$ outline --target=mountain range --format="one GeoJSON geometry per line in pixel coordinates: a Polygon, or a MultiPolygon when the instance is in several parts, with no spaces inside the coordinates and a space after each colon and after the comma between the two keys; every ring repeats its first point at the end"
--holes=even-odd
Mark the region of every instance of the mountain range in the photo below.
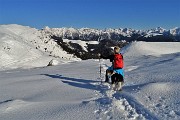
{"type": "Polygon", "coordinates": [[[130,42],[133,41],[139,41],[158,42],[175,42],[180,41],[180,28],[178,27],[168,30],[165,29],[161,27],[158,27],[154,29],[146,30],[137,30],[129,28],[124,28],[114,29],[110,28],[102,30],[97,29],[85,28],[76,29],[74,28],[52,28],[46,27],[41,30],[41,31],[45,33],[47,35],[60,37],[64,39],[79,40],[93,40],[97,41],[106,40],[114,40],[130,42]]]}

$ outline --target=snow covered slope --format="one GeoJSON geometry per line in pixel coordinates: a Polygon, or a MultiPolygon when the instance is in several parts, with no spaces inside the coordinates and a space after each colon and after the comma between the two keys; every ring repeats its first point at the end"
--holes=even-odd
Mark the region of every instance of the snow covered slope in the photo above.
{"type": "Polygon", "coordinates": [[[64,57],[63,61],[72,60],[77,59],[70,54],[68,54],[59,47],[56,42],[48,38],[43,38],[43,33],[42,33],[36,29],[24,26],[17,25],[13,24],[14,25],[0,25],[0,66],[1,66],[0,70],[8,68],[28,67],[39,66],[46,66],[48,63],[53,57],[49,57],[51,56],[60,57],[64,57]]]}
{"type": "Polygon", "coordinates": [[[170,42],[172,43],[166,42],[133,42],[131,43],[122,49],[122,52],[126,54],[124,55],[128,57],[132,57],[149,56],[161,56],[167,54],[171,54],[180,52],[180,43],[178,42],[170,42]]]}
{"type": "Polygon", "coordinates": [[[179,77],[180,71],[180,43],[155,43],[137,42],[133,42],[129,47],[124,55],[125,59],[125,70],[126,76],[125,78],[126,84],[123,95],[130,99],[131,102],[135,100],[140,106],[138,106],[140,110],[143,109],[148,110],[148,113],[151,113],[156,119],[167,120],[178,120],[180,117],[180,104],[179,106],[180,98],[179,96],[180,92],[180,75],[179,77]]]}
{"type": "MultiPolygon", "coordinates": [[[[74,62],[49,67],[25,69],[25,70],[20,69],[0,71],[0,119],[5,120],[81,120],[96,120],[94,119],[110,120],[179,120],[180,116],[180,75],[179,77],[180,71],[180,43],[161,43],[163,44],[156,43],[136,42],[131,44],[124,50],[125,70],[125,82],[122,93],[111,90],[110,85],[106,83],[101,84],[99,76],[99,60],[90,60],[74,62]]],[[[107,60],[101,60],[102,70],[104,76],[106,68],[112,64],[107,60]]]]}

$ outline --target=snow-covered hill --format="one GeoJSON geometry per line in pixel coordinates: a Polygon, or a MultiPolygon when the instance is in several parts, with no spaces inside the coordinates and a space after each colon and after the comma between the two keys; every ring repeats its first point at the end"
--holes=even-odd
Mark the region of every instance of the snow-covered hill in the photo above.
{"type": "MultiPolygon", "coordinates": [[[[96,120],[94,119],[112,120],[179,120],[180,116],[180,80],[179,72],[180,70],[180,43],[176,42],[170,43],[161,43],[135,42],[122,49],[122,53],[124,54],[125,66],[125,83],[122,92],[116,92],[110,89],[110,85],[106,83],[101,84],[101,80],[99,77],[99,64],[102,64],[102,76],[104,76],[106,68],[112,64],[107,60],[102,60],[100,61],[95,59],[73,62],[65,64],[61,64],[56,66],[25,69],[20,69],[0,71],[0,119],[5,120],[81,120],[96,120]]],[[[42,52],[35,52],[40,56],[42,52]]],[[[50,56],[44,56],[44,60],[50,56]]]]}
{"type": "Polygon", "coordinates": [[[126,54],[124,55],[128,57],[132,57],[149,56],[154,56],[156,57],[168,54],[171,54],[180,52],[180,43],[178,42],[170,42],[172,43],[166,42],[154,42],[156,43],[152,42],[133,42],[131,43],[122,49],[122,52],[126,54]]]}
{"type": "Polygon", "coordinates": [[[44,37],[42,33],[36,29],[24,26],[18,25],[0,25],[0,64],[1,68],[0,69],[13,68],[17,68],[22,66],[26,67],[41,66],[46,66],[51,59],[56,59],[53,57],[63,58],[64,61],[73,60],[78,60],[77,58],[70,54],[69,54],[65,51],[59,46],[57,44],[54,40],[49,39],[48,37],[44,37]]]}

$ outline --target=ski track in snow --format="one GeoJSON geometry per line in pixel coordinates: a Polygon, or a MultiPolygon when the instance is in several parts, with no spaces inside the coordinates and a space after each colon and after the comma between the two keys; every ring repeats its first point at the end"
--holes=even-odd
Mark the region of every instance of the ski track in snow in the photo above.
{"type": "MultiPolygon", "coordinates": [[[[94,91],[101,94],[101,97],[95,100],[100,108],[95,111],[94,111],[97,117],[97,119],[107,120],[116,119],[139,120],[155,120],[164,119],[171,120],[169,119],[179,120],[179,115],[180,115],[178,111],[169,108],[170,106],[165,102],[169,99],[164,97],[159,96],[158,100],[154,101],[148,93],[144,96],[146,101],[150,102],[146,104],[140,103],[143,101],[139,101],[133,94],[133,93],[137,93],[141,94],[143,93],[139,93],[144,86],[153,87],[156,91],[157,89],[161,90],[157,92],[159,92],[165,87],[169,87],[171,86],[167,86],[171,83],[161,82],[163,83],[159,82],[158,83],[154,82],[148,82],[150,83],[140,84],[134,85],[134,83],[129,83],[124,85],[125,90],[120,92],[112,90],[110,84],[108,83],[96,83],[97,86],[99,91],[94,91]],[[119,114],[124,115],[119,118],[114,114],[119,114]]],[[[104,63],[104,61],[100,63],[102,67],[102,78],[97,78],[104,81],[105,71],[106,70],[108,65],[104,63]]],[[[131,66],[127,67],[126,72],[129,72],[142,67],[134,66],[131,66]]],[[[178,59],[176,56],[174,59],[178,59]]],[[[163,91],[168,91],[168,89],[167,89],[163,91]]],[[[133,77],[132,80],[134,79],[133,77]]],[[[178,102],[177,105],[179,104],[178,102]]]]}
{"type": "MultiPolygon", "coordinates": [[[[108,83],[95,83],[100,91],[94,91],[101,94],[101,97],[95,100],[96,101],[98,106],[99,106],[99,109],[98,109],[93,112],[97,115],[96,119],[109,120],[116,119],[114,114],[117,113],[114,111],[117,111],[123,114],[120,119],[137,120],[158,120],[158,118],[146,108],[141,104],[134,98],[126,92],[122,91],[121,92],[112,90],[110,84],[108,83]]],[[[105,74],[105,70],[107,69],[107,65],[106,64],[101,62],[100,64],[102,65],[102,71],[103,77],[105,74]]],[[[100,79],[104,79],[102,78],[97,78],[100,79]]]]}

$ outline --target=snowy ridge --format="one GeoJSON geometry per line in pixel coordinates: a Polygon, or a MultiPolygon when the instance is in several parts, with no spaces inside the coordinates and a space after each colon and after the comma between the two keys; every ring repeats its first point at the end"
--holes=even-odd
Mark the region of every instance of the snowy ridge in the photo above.
{"type": "Polygon", "coordinates": [[[68,54],[61,48],[57,44],[55,41],[48,38],[44,38],[43,34],[39,31],[36,29],[24,26],[16,25],[1,25],[0,28],[0,58],[1,64],[0,62],[1,69],[12,68],[16,68],[21,67],[24,63],[24,67],[31,67],[39,65],[39,67],[42,66],[46,66],[50,60],[54,57],[64,58],[64,61],[72,60],[79,60],[70,54],[68,54]],[[44,60],[46,56],[47,60],[44,60]]]}
{"type": "Polygon", "coordinates": [[[133,42],[131,43],[122,49],[122,53],[125,53],[125,56],[128,57],[132,57],[149,56],[161,56],[165,54],[171,54],[180,52],[180,47],[179,49],[180,43],[178,42],[174,42],[169,44],[168,42],[154,42],[156,43],[152,42],[148,42],[150,43],[144,42],[133,42]]]}

